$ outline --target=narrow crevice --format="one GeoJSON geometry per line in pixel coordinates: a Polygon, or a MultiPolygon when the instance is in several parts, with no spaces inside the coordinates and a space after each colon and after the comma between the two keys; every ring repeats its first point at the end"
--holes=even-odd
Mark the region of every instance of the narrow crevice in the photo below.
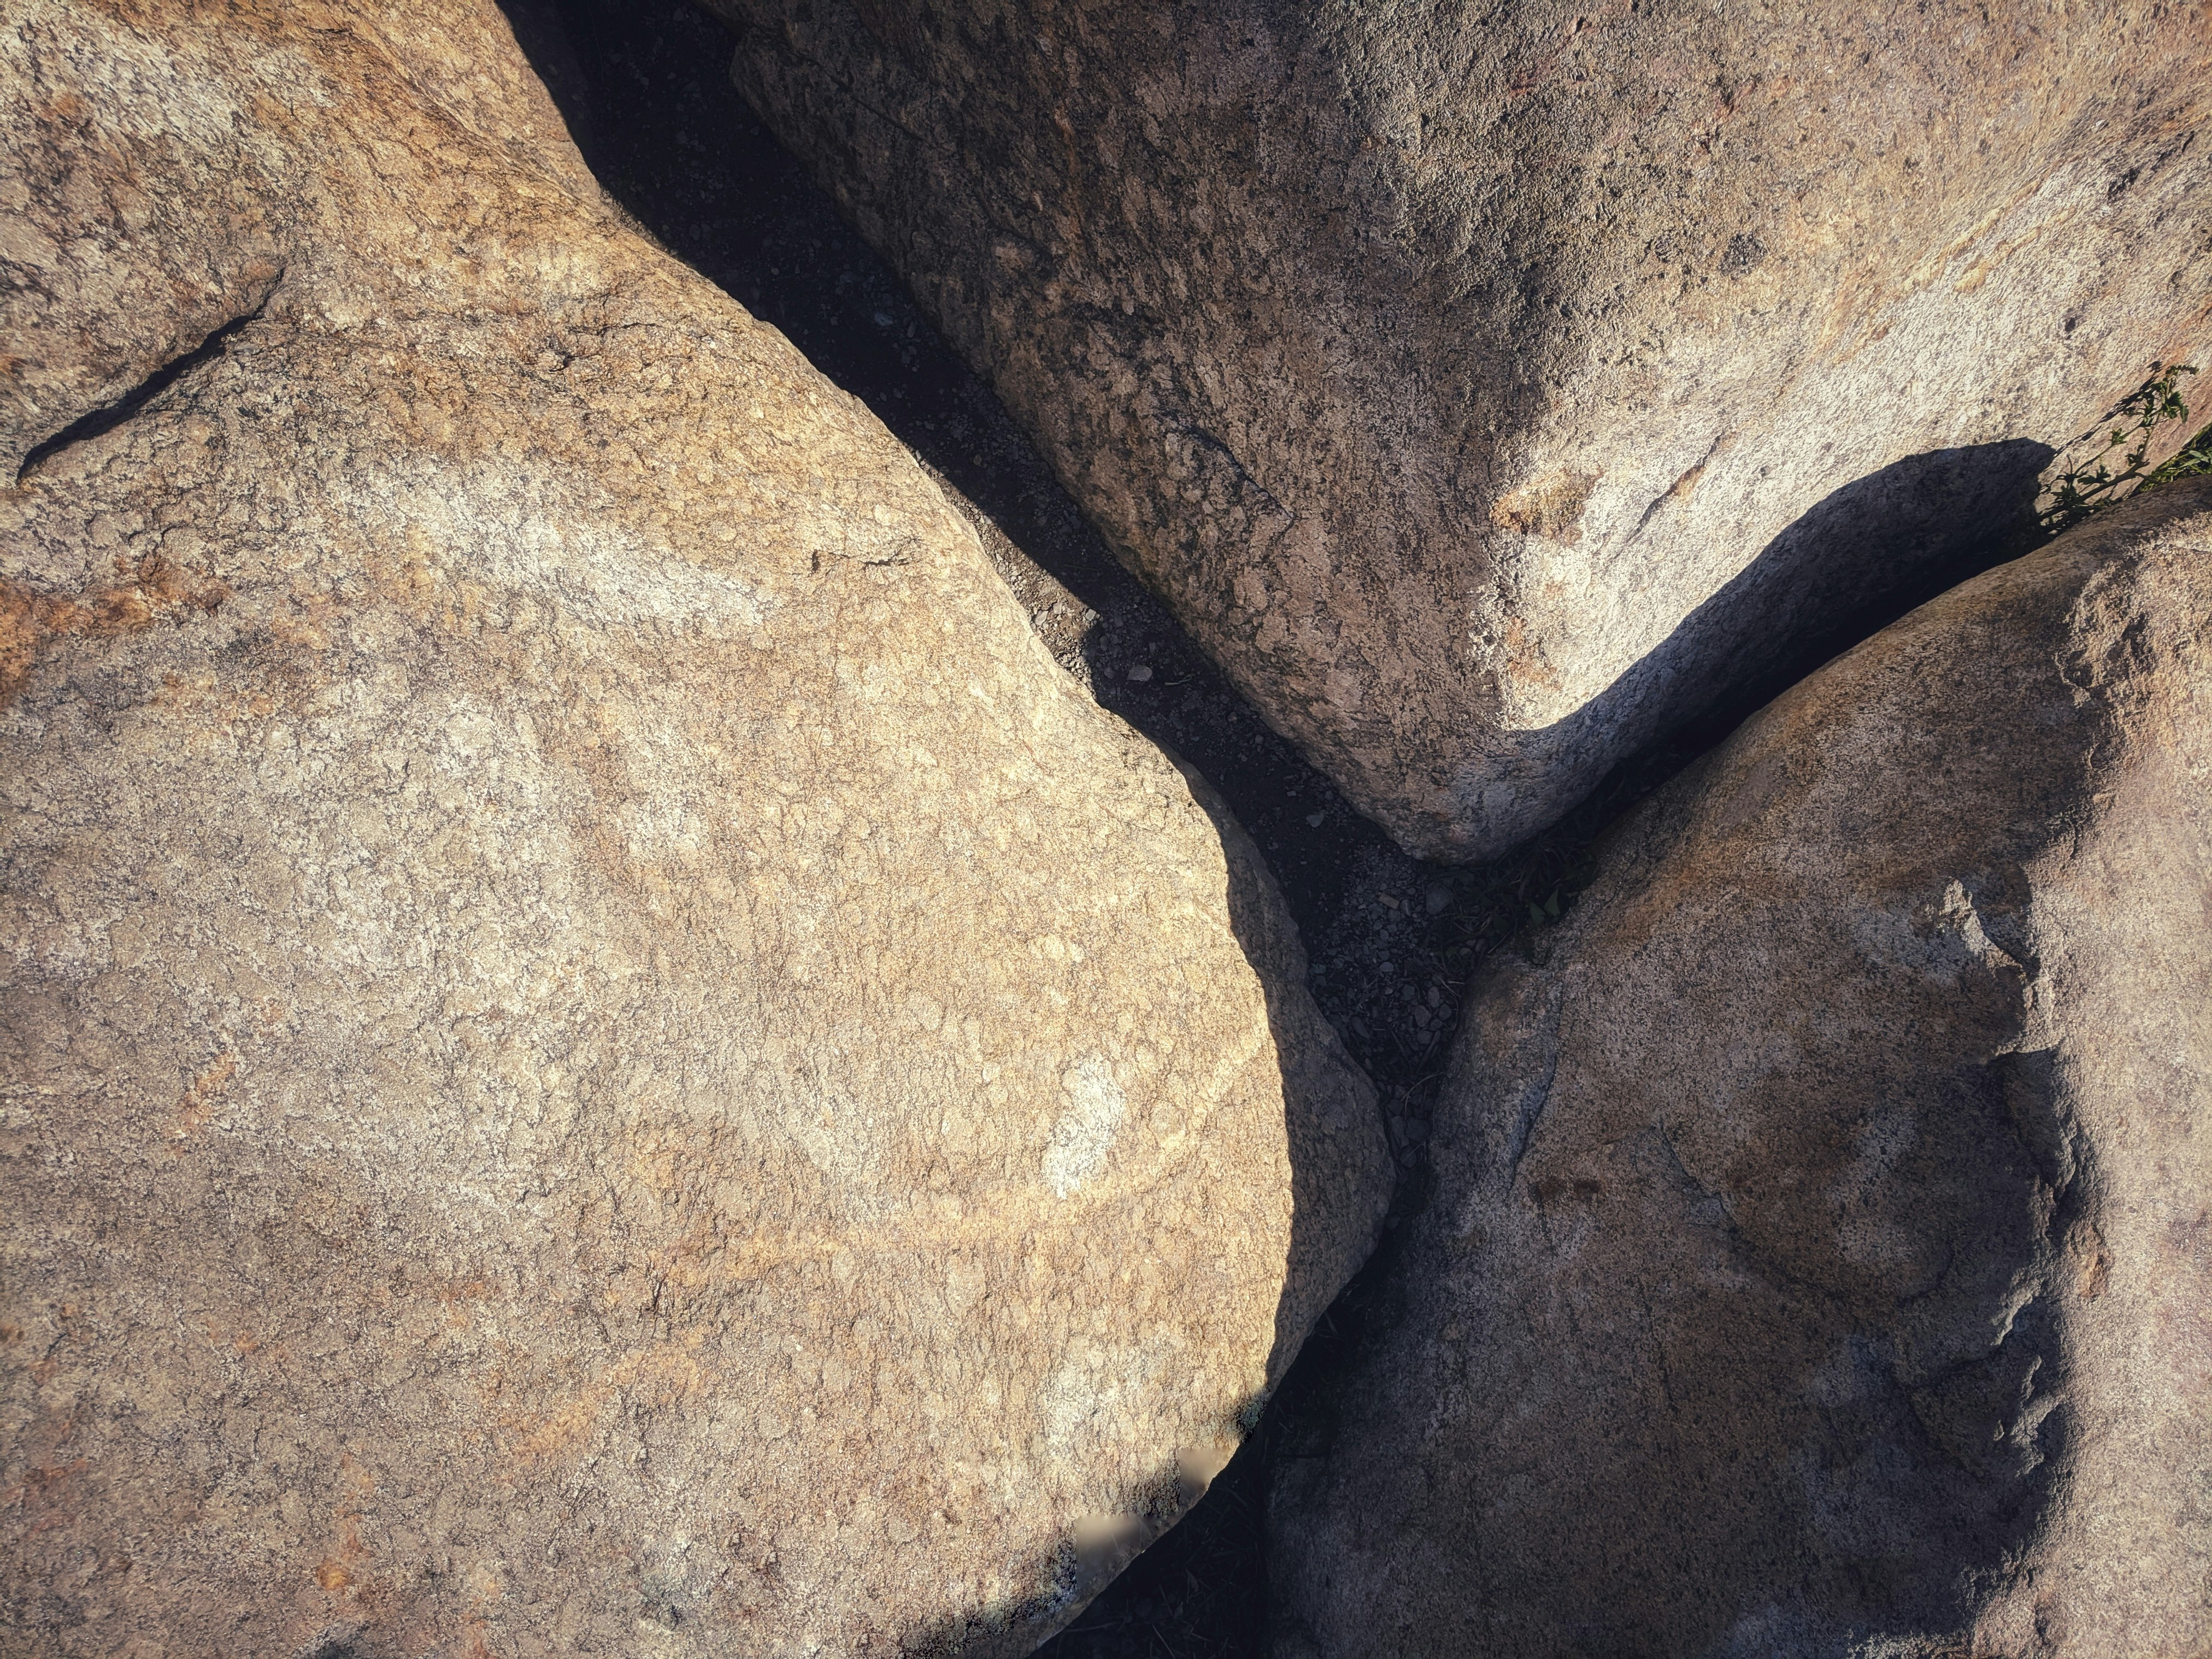
{"type": "Polygon", "coordinates": [[[156,397],[195,368],[223,355],[230,343],[243,329],[263,315],[274,283],[251,311],[234,318],[207,334],[195,347],[167,362],[115,400],[90,411],[27,452],[14,480],[19,488],[48,459],[64,451],[99,437],[135,416],[156,397]]]}
{"type": "Polygon", "coordinates": [[[1267,1650],[1265,1504],[1278,1455],[1310,1455],[1362,1348],[1395,1318],[1391,1272],[1430,1194],[1426,1153],[1432,1110],[1468,978],[1489,955],[1521,947],[1572,899],[1599,831],[1691,757],[1664,744],[1615,771],[1581,808],[1502,860],[1463,869],[1426,865],[1406,854],[1263,720],[1152,593],[1116,560],[995,396],[937,334],[914,297],[744,103],[727,75],[733,39],[691,0],[501,0],[510,22],[601,187],[638,228],[790,340],[824,376],[864,403],[911,451],[970,523],[1048,650],[1105,708],[1193,767],[1222,795],[1273,873],[1310,955],[1309,990],[1376,1086],[1400,1182],[1381,1248],[1307,1339],[1250,1437],[1197,1505],[1116,1578],[1038,1659],[1147,1659],[1159,1651],[1255,1659],[1267,1650]]]}
{"type": "Polygon", "coordinates": [[[997,398],[938,336],[913,297],[743,103],[728,78],[732,38],[690,0],[502,0],[511,23],[603,189],[641,231],[783,334],[830,380],[863,402],[910,450],[970,523],[1048,650],[1105,708],[1195,769],[1224,799],[1275,876],[1312,961],[1308,988],[1377,1087],[1401,1178],[1384,1249],[1307,1340],[1245,1446],[1187,1515],[1126,1569],[1071,1626],[1040,1650],[1041,1659],[1132,1659],[1162,1652],[1260,1659],[1267,1642],[1264,1514],[1277,1443],[1328,1411],[1353,1351],[1376,1322],[1370,1316],[1407,1219],[1426,1201],[1423,1158],[1431,1110],[1472,956],[1520,935],[1595,823],[1593,808],[1518,861],[1471,872],[1429,867],[1407,855],[1260,717],[1156,598],[1116,560],[997,398]]]}
{"type": "Polygon", "coordinates": [[[1376,1087],[1401,1179],[1382,1246],[1308,1338],[1249,1441],[1191,1512],[1133,1562],[1038,1659],[1146,1659],[1161,1651],[1227,1659],[1267,1651],[1265,1498],[1279,1460],[1316,1455],[1358,1358],[1398,1316],[1394,1279],[1432,1186],[1426,1151],[1432,1113],[1468,982],[1498,952],[1523,951],[1575,901],[1607,829],[1777,691],[1935,592],[2025,546],[1974,545],[1929,563],[1917,586],[1885,592],[1771,666],[1766,678],[1621,762],[1577,808],[1500,860],[1457,869],[1424,863],[1405,854],[1263,720],[1155,597],[1116,561],[999,400],[939,336],[915,298],[737,94],[727,73],[734,38],[691,0],[500,0],[600,185],[637,228],[790,340],[825,377],[862,402],[908,448],[971,524],[1048,648],[1103,706],[1194,768],[1224,799],[1273,872],[1311,958],[1308,988],[1376,1087]]]}

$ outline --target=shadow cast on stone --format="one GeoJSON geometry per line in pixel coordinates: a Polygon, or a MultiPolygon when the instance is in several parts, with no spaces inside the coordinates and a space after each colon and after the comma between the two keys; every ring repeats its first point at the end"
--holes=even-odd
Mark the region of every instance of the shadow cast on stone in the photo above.
{"type": "MultiPolygon", "coordinates": [[[[1048,647],[1113,711],[1176,759],[1221,836],[1232,928],[1263,986],[1286,1099],[1292,1170],[1293,1228],[1267,1376],[1277,1386],[1341,1273],[1345,1172],[1330,1165],[1333,1139],[1353,1116],[1376,1134],[1372,1096],[1347,1099],[1345,1047],[1308,995],[1298,935],[1281,924],[1285,900],[1300,930],[1327,926],[1357,852],[1390,844],[1253,711],[1151,593],[1117,562],[991,392],[939,338],[907,291],[745,106],[726,75],[733,42],[725,26],[684,0],[501,0],[512,28],[609,198],[644,234],[786,335],[824,376],[863,402],[916,456],[970,520],[1048,647]]],[[[1261,1497],[1265,1486],[1263,1437],[1255,1433],[1197,1500],[1170,1492],[1176,1470],[1121,1503],[1153,1540],[1042,1653],[1065,1658],[1168,1650],[1255,1657],[1264,1651],[1266,1606],[1261,1497]]],[[[1004,1642],[978,1617],[904,1636],[906,1652],[992,1654],[1004,1642]]],[[[1018,1623],[1039,1611],[1026,1603],[996,1613],[1018,1623]]],[[[1077,1578],[1099,1566],[1069,1558],[1077,1578]]]]}
{"type": "MultiPolygon", "coordinates": [[[[1353,1015],[1389,1006],[1439,965],[1460,916],[1431,910],[1423,936],[1394,908],[1391,935],[1348,921],[1378,886],[1418,893],[1422,871],[1267,726],[1150,592],[1119,563],[989,389],[938,337],[911,295],[741,100],[726,73],[733,37],[687,0],[501,0],[517,36],[608,197],[640,229],[788,338],[826,377],[862,402],[910,448],[969,517],[1048,645],[1104,706],[1183,763],[1229,855],[1231,924],[1264,984],[1292,1110],[1293,1239],[1268,1376],[1278,1382],[1267,1415],[1202,1498],[1044,1649],[1057,1659],[1117,1659],[1158,1651],[1258,1656],[1268,1640],[1263,1510],[1271,1458],[1315,1455],[1355,1363],[1395,1322],[1386,1243],[1333,1309],[1310,1294],[1338,1189],[1324,1120],[1295,1056],[1336,1036],[1290,1040],[1311,1018],[1295,939],[1283,939],[1269,889],[1278,890],[1310,948],[1329,959],[1314,992],[1367,1073],[1396,1101],[1433,1085],[1433,1060],[1353,1015]]],[[[1942,590],[2035,544],[2028,507],[2050,449],[2018,441],[1943,450],[1904,459],[1836,491],[1799,519],[1594,703],[1532,738],[1557,752],[1635,706],[1661,708],[1652,743],[1591,784],[1609,815],[1625,810],[1803,675],[1942,590]],[[1703,699],[1671,664],[1730,662],[1720,696],[1703,699]],[[1879,549],[1898,574],[1872,592],[1859,587],[1879,549]]],[[[908,1651],[954,1651],[979,1633],[972,1627],[910,1633],[908,1651]]],[[[1401,1185],[1392,1224],[1422,1206],[1427,1176],[1418,1168],[1401,1185]]],[[[1581,823],[1553,831],[1583,846],[1595,831],[1581,823]]]]}
{"type": "Polygon", "coordinates": [[[726,74],[735,38],[690,0],[502,0],[511,24],[608,197],[647,235],[786,336],[827,379],[860,400],[915,454],[969,516],[1061,663],[1085,681],[1101,704],[1203,772],[1260,847],[1309,936],[1334,914],[1348,866],[1359,849],[1391,844],[1242,698],[1152,593],[1118,562],[988,386],[940,339],[908,292],[746,106],[726,74]]]}
{"type": "Polygon", "coordinates": [[[1898,460],[1840,488],[1816,504],[1767,545],[1748,567],[1684,622],[1676,635],[1717,635],[1723,643],[1764,636],[1763,614],[1797,618],[1767,650],[1747,657],[1742,672],[1724,695],[1682,725],[1701,750],[1717,743],[1747,716],[1823,665],[1941,594],[1996,565],[2021,556],[2047,539],[2033,514],[2041,477],[2057,453],[2040,441],[2018,439],[1931,451],[1898,460]],[[1886,566],[1890,574],[1878,584],[1861,591],[1848,573],[1886,566]]]}
{"type": "Polygon", "coordinates": [[[1228,805],[1197,769],[1177,758],[1195,801],[1212,820],[1224,851],[1230,924],[1263,990],[1285,1103],[1285,1129],[1291,1178],[1292,1218],[1274,1340],[1265,1370],[1270,1395],[1279,1387],[1312,1328],[1379,1243],[1396,1184],[1386,1148],[1379,1147],[1374,1092],[1306,989],[1307,967],[1303,945],[1267,863],[1228,805]],[[1362,1170],[1378,1179],[1372,1192],[1362,1196],[1362,1170]]]}
{"type": "Polygon", "coordinates": [[[2018,439],[1936,450],[1899,459],[1834,490],[1775,537],[1741,572],[1684,618],[1662,643],[1596,696],[1558,723],[1521,737],[1527,751],[1543,758],[1568,754],[1631,720],[1637,708],[1660,710],[1651,739],[1620,766],[1649,772],[1656,757],[1669,775],[1717,744],[1775,696],[1920,605],[1996,565],[2022,556],[2047,538],[2033,514],[2043,472],[2057,453],[2045,443],[2018,439]],[[1728,664],[1703,684],[1689,682],[1684,665],[1728,664]]]}

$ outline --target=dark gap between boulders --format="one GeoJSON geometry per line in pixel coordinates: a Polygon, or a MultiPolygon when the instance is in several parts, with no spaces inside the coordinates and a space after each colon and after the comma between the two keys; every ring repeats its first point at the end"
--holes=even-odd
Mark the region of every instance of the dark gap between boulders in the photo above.
{"type": "MultiPolygon", "coordinates": [[[[1391,1227],[1421,1206],[1430,1113],[1468,977],[1486,955],[1520,944],[1564,911],[1583,883],[1593,843],[1609,823],[1784,688],[1927,599],[2043,539],[2026,520],[1971,542],[1914,583],[1832,621],[1756,684],[1625,762],[1564,820],[1496,862],[1454,869],[1407,856],[1259,718],[1152,594],[1118,563],[992,392],[939,337],[911,295],[744,104],[726,75],[733,40],[723,25],[680,0],[501,0],[520,40],[610,198],[653,240],[784,333],[830,380],[860,399],[916,454],[966,515],[1054,656],[1107,708],[1196,768],[1225,799],[1266,857],[1304,936],[1315,999],[1376,1085],[1401,1175],[1391,1227]]],[[[1366,1336],[1389,1320],[1390,1237],[1314,1331],[1255,1433],[1199,1504],[1041,1652],[1061,1659],[1261,1655],[1267,1646],[1264,1498],[1271,1459],[1315,1455],[1327,1444],[1340,1382],[1366,1336]]]]}

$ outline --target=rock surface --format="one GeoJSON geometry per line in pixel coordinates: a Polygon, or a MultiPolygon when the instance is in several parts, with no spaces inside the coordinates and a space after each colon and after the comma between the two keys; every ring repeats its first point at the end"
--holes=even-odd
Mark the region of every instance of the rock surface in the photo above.
{"type": "Polygon", "coordinates": [[[0,496],[0,1645],[13,1656],[1024,1652],[1204,1486],[1321,1308],[1367,1250],[1390,1179],[1370,1092],[1304,995],[1297,944],[1257,858],[1194,783],[1059,672],[946,501],[890,436],[774,333],[617,222],[489,4],[70,4],[21,7],[0,37],[11,292],[7,491],[0,496]]]}
{"type": "Polygon", "coordinates": [[[1396,1273],[1402,1315],[1355,1378],[1328,1455],[1286,1467],[1271,1510],[1284,1655],[2127,1656],[2212,1650],[2212,1037],[2204,946],[2212,883],[2212,487],[2192,485],[2131,504],[1933,602],[1795,689],[1621,828],[1595,884],[1531,962],[1496,971],[1474,993],[1438,1118],[1437,1193],[1396,1273]]]}
{"type": "Polygon", "coordinates": [[[2078,18],[1948,1],[1903,13],[1838,5],[1749,12],[1684,3],[1600,8],[1525,0],[1501,8],[951,1],[921,9],[870,0],[708,0],[744,29],[734,64],[741,87],[906,275],[955,344],[986,371],[1086,507],[1268,717],[1413,852],[1485,857],[1550,822],[1624,755],[1893,585],[1913,586],[2024,506],[2047,461],[2160,361],[2203,352],[2212,334],[2212,152],[2199,138],[2212,82],[2212,41],[2192,8],[2130,3],[2078,18]]]}

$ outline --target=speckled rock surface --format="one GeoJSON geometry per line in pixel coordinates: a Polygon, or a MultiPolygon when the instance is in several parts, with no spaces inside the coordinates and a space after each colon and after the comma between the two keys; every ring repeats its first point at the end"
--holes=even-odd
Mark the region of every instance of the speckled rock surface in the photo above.
{"type": "Polygon", "coordinates": [[[1593,887],[1531,963],[1497,970],[1475,991],[1437,1122],[1437,1195],[1399,1273],[1404,1316],[1352,1383],[1333,1449],[1281,1480],[1272,1511],[1285,1655],[2129,1656],[2212,1649],[2212,1034],[2204,947],[2212,855],[2212,485],[2171,486],[1943,596],[1796,687],[1623,826],[1593,887]]]}
{"type": "Polygon", "coordinates": [[[2047,462],[2148,369],[2212,345],[2212,38],[2200,6],[2132,2],[2081,14],[1945,1],[1912,9],[1607,6],[1523,0],[1502,7],[955,0],[922,9],[871,0],[708,0],[745,28],[734,63],[740,86],[914,284],[951,339],[988,374],[1086,507],[1268,717],[1411,849],[1427,856],[1485,857],[1550,822],[1626,753],[1896,583],[1911,586],[2024,506],[2047,462]]]}
{"type": "Polygon", "coordinates": [[[1200,1488],[1372,1236],[1390,1177],[1370,1092],[1304,995],[1297,943],[1249,846],[1163,755],[1087,700],[1045,654],[968,530],[902,447],[772,331],[616,222],[489,4],[71,4],[18,6],[0,35],[15,349],[0,529],[0,1647],[12,1656],[811,1655],[1026,1651],[1200,1488]]]}

